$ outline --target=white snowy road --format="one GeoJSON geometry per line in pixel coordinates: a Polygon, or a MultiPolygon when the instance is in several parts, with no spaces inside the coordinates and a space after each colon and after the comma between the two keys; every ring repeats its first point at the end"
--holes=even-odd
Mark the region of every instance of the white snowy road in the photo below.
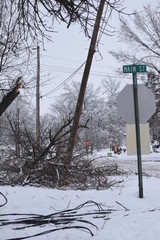
{"type": "MultiPolygon", "coordinates": [[[[119,167],[123,169],[125,171],[130,174],[137,174],[138,170],[137,163],[137,156],[128,156],[125,154],[121,154],[119,155],[115,154],[114,153],[112,157],[107,157],[105,152],[104,152],[100,154],[98,159],[98,156],[95,161],[96,165],[101,165],[111,163],[117,163],[119,167]]],[[[148,176],[160,177],[160,153],[152,153],[149,155],[144,155],[140,158],[142,158],[142,169],[143,175],[148,176]]]]}
{"type": "MultiPolygon", "coordinates": [[[[143,175],[148,176],[160,177],[160,162],[150,161],[142,161],[142,169],[143,175]]],[[[115,162],[123,169],[128,172],[136,174],[138,172],[137,161],[135,160],[136,161],[128,160],[116,160],[118,161],[113,161],[115,162]]]]}

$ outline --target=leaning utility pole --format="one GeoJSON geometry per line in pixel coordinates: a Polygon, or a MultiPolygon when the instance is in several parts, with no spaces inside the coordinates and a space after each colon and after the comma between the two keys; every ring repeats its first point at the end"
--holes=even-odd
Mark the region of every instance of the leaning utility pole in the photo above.
{"type": "Polygon", "coordinates": [[[69,164],[71,161],[72,156],[74,147],[75,146],[76,136],[77,134],[80,117],[82,110],[82,105],[83,105],[86,88],[91,66],[96,44],[99,28],[102,15],[104,6],[105,4],[105,0],[101,0],[99,6],[93,32],[87,59],[83,75],[81,85],[79,94],[78,98],[75,112],[74,116],[73,125],[71,130],[71,134],[70,136],[66,154],[65,159],[66,164],[69,164]]]}
{"type": "Polygon", "coordinates": [[[37,48],[37,75],[36,90],[36,130],[37,144],[38,152],[40,149],[40,49],[38,45],[37,48]]]}

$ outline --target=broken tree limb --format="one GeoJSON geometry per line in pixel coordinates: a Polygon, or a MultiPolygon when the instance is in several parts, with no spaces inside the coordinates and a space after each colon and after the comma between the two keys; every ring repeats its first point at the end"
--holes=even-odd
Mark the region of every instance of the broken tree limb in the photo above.
{"type": "Polygon", "coordinates": [[[127,211],[128,211],[130,210],[123,205],[117,201],[116,202],[117,204],[121,206],[127,211]]]}
{"type": "Polygon", "coordinates": [[[0,117],[5,111],[11,104],[19,94],[20,94],[19,89],[21,85],[21,81],[22,77],[18,77],[16,81],[16,83],[13,89],[10,91],[5,95],[0,103],[0,117]]]}

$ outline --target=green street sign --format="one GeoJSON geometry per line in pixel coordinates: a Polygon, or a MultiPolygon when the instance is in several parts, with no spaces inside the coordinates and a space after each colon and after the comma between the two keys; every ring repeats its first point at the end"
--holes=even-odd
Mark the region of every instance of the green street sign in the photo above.
{"type": "Polygon", "coordinates": [[[123,68],[123,73],[142,73],[146,72],[146,65],[124,65],[123,68]]]}

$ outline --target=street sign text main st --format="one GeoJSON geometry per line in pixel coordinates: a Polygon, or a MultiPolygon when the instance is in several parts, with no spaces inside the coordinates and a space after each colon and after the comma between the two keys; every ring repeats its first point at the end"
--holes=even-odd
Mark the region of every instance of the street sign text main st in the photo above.
{"type": "Polygon", "coordinates": [[[146,65],[124,65],[123,68],[123,73],[142,73],[146,72],[146,65]]]}

